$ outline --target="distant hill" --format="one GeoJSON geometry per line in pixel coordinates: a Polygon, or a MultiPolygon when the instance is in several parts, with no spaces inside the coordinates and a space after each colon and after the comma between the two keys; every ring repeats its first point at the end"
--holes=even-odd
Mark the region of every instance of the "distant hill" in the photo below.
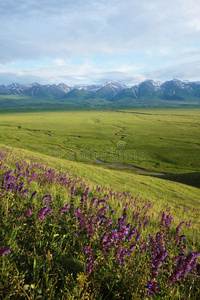
{"type": "MultiPolygon", "coordinates": [[[[47,101],[51,99],[51,105],[56,106],[62,105],[89,106],[93,107],[97,106],[114,108],[118,107],[159,106],[166,107],[183,105],[200,105],[200,82],[185,82],[175,79],[162,83],[151,80],[147,80],[137,85],[130,87],[118,82],[108,82],[102,85],[92,85],[75,87],[71,87],[64,84],[41,85],[37,83],[21,85],[16,83],[7,86],[3,85],[0,85],[0,107],[1,109],[3,99],[7,101],[3,106],[16,104],[18,101],[13,101],[13,96],[17,96],[20,101],[21,97],[27,97],[27,101],[33,101],[30,99],[34,99],[33,104],[41,100],[41,107],[44,100],[47,106],[47,101]],[[12,99],[9,103],[8,99],[12,99]]],[[[23,105],[26,105],[26,101],[23,99],[23,105]]]]}

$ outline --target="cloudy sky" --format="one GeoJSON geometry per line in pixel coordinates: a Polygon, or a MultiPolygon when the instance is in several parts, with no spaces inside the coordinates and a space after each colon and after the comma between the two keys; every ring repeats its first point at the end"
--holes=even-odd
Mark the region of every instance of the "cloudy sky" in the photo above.
{"type": "Polygon", "coordinates": [[[162,81],[177,78],[177,79],[195,81],[200,80],[200,0],[69,0],[0,0],[0,14],[1,18],[0,33],[0,84],[9,84],[13,82],[22,83],[30,83],[37,82],[41,84],[62,82],[69,85],[103,83],[107,81],[118,81],[130,85],[136,84],[146,79],[152,79],[162,81]]]}

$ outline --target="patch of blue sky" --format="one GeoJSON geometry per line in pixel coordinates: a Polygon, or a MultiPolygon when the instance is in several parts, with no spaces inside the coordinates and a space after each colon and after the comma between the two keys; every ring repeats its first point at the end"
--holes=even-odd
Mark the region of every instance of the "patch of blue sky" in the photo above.
{"type": "MultiPolygon", "coordinates": [[[[155,68],[166,67],[169,63],[169,61],[166,61],[166,57],[156,55],[159,53],[154,53],[146,51],[129,51],[129,52],[118,54],[105,54],[107,55],[100,54],[90,57],[90,59],[95,65],[110,68],[114,67],[115,69],[119,66],[119,70],[124,67],[130,67],[130,73],[137,71],[149,71],[155,68]]],[[[80,61],[79,59],[76,61],[80,61]]]]}
{"type": "Polygon", "coordinates": [[[51,59],[47,58],[40,58],[42,59],[32,60],[17,60],[10,63],[2,64],[4,71],[17,71],[26,70],[43,68],[47,68],[53,66],[53,63],[51,59]]]}
{"type": "Polygon", "coordinates": [[[128,52],[116,54],[100,54],[94,55],[91,57],[92,61],[93,61],[99,64],[106,63],[128,63],[132,62],[134,63],[141,62],[148,59],[146,54],[141,52],[128,52]]]}

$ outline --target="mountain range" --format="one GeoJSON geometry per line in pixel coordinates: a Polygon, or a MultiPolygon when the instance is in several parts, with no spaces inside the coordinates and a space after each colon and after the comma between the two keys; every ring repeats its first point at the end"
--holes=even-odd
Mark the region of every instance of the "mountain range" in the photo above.
{"type": "Polygon", "coordinates": [[[196,82],[182,81],[175,79],[163,83],[151,80],[147,80],[137,85],[130,87],[118,82],[108,82],[102,85],[93,85],[74,87],[70,87],[63,83],[55,84],[41,85],[37,83],[20,85],[21,84],[14,83],[8,86],[0,85],[0,95],[5,96],[11,95],[27,97],[37,99],[55,100],[57,103],[79,105],[121,106],[126,106],[130,107],[144,104],[153,105],[160,103],[164,105],[167,103],[182,103],[187,102],[200,104],[200,82],[196,82]]]}

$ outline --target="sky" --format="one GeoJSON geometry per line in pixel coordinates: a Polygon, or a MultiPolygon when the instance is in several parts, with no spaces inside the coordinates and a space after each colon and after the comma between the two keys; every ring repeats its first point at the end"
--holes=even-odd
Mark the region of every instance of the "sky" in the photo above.
{"type": "Polygon", "coordinates": [[[175,79],[194,81],[200,81],[200,0],[75,0],[0,0],[0,9],[1,22],[0,29],[0,84],[8,85],[14,82],[24,84],[37,82],[41,84],[53,84],[64,83],[70,86],[78,85],[101,84],[110,81],[117,81],[131,86],[148,79],[163,81],[175,79]]]}

